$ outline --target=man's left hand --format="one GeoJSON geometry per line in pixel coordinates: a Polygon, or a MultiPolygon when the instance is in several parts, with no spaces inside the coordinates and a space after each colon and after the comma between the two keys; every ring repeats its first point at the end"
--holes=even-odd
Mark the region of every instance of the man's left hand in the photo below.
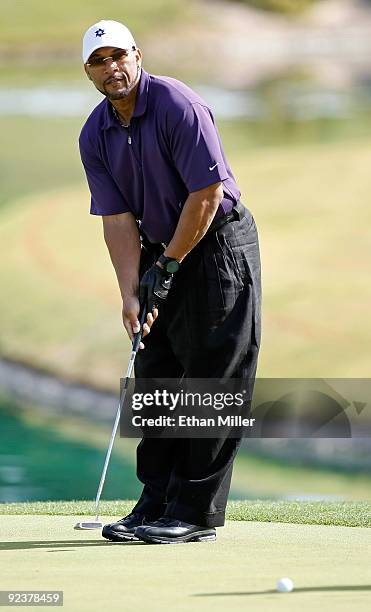
{"type": "Polygon", "coordinates": [[[169,291],[171,287],[174,275],[167,272],[156,264],[153,264],[144,274],[140,282],[139,295],[140,304],[146,303],[148,312],[152,312],[153,309],[158,307],[167,299],[169,291]]]}

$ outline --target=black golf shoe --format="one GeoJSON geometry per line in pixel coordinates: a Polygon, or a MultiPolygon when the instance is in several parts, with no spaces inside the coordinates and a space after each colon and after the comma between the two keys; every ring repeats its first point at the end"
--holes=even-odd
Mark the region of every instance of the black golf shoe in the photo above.
{"type": "Polygon", "coordinates": [[[143,515],[138,513],[130,513],[129,515],[114,523],[105,525],[102,530],[102,536],[107,539],[114,542],[130,541],[139,540],[135,535],[135,530],[140,526],[149,525],[150,521],[143,515]]]}
{"type": "Polygon", "coordinates": [[[166,544],[192,542],[210,541],[216,539],[216,532],[215,528],[208,528],[195,525],[169,517],[163,517],[158,520],[153,522],[149,525],[140,525],[135,531],[135,536],[144,542],[158,544],[166,544]]]}

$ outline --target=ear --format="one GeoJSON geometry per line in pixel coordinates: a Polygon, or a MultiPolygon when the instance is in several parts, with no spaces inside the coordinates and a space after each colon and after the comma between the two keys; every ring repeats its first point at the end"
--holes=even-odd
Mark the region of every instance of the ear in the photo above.
{"type": "Polygon", "coordinates": [[[141,65],[143,56],[141,51],[140,49],[136,49],[135,51],[137,63],[140,67],[141,65]]]}
{"type": "Polygon", "coordinates": [[[92,80],[92,78],[89,73],[88,66],[87,68],[86,64],[84,64],[84,70],[89,80],[92,80]]]}

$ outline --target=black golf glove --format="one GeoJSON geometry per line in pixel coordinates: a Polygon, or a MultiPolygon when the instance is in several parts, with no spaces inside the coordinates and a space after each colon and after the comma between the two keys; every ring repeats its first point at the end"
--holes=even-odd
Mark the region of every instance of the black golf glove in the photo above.
{"type": "Polygon", "coordinates": [[[156,264],[154,264],[145,272],[140,281],[139,294],[139,299],[141,304],[146,303],[147,305],[147,312],[152,312],[153,308],[157,307],[166,300],[169,291],[171,287],[174,275],[161,268],[156,264]]]}

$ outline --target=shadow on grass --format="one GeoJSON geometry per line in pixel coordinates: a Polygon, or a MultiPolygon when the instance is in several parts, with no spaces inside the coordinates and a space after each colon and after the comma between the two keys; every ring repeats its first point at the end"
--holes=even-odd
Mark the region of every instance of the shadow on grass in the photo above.
{"type": "Polygon", "coordinates": [[[55,548],[60,550],[53,551],[47,550],[47,552],[59,552],[61,549],[66,550],[81,547],[93,547],[119,545],[142,545],[147,543],[140,541],[113,542],[102,540],[94,540],[86,541],[88,540],[52,541],[45,540],[47,541],[30,541],[8,542],[0,542],[0,552],[3,551],[17,550],[48,549],[55,548]]]}
{"type": "MultiPolygon", "coordinates": [[[[332,586],[295,588],[291,593],[320,592],[328,592],[351,591],[371,591],[371,585],[341,585],[337,586],[332,586]]],[[[194,594],[193,597],[214,597],[247,596],[277,594],[278,590],[272,589],[271,590],[247,592],[232,592],[210,593],[206,593],[194,594]]]]}

